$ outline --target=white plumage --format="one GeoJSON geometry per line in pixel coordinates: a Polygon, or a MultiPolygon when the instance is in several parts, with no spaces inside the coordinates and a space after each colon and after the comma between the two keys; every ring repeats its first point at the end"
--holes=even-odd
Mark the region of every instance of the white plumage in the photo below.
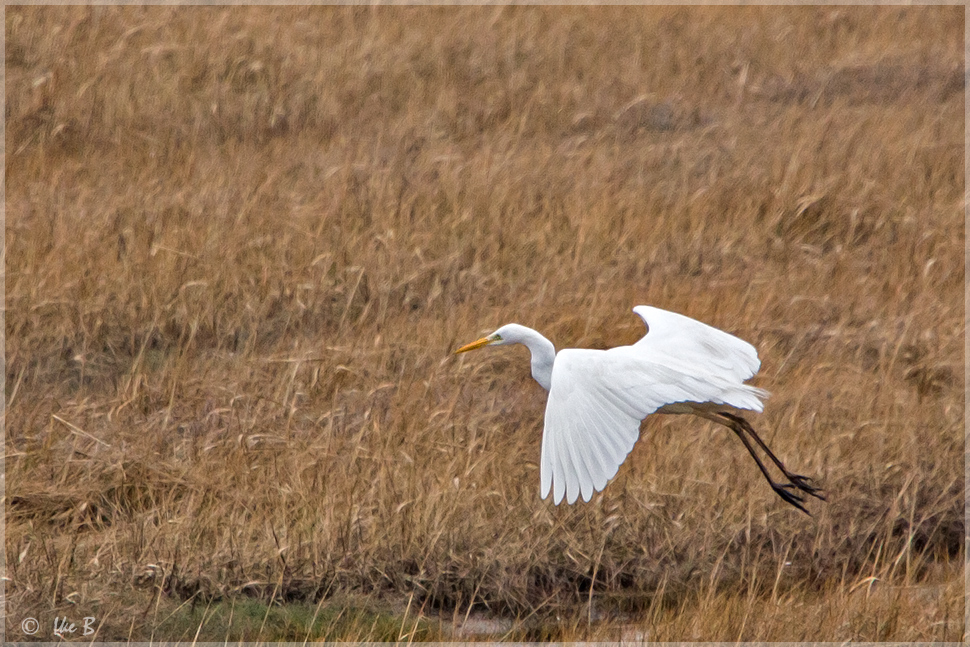
{"type": "Polygon", "coordinates": [[[743,441],[774,490],[787,501],[805,512],[801,498],[793,488],[823,499],[808,478],[789,473],[745,420],[736,415],[737,410],[762,411],[767,391],[743,383],[761,368],[755,348],[745,341],[688,317],[649,306],[637,306],[633,310],[646,324],[649,332],[635,344],[606,350],[564,349],[557,354],[552,343],[534,330],[515,324],[507,324],[492,334],[455,351],[463,352],[487,345],[521,343],[532,351],[532,375],[548,392],[540,461],[540,495],[545,499],[552,492],[554,502],[574,503],[580,496],[588,502],[595,491],[601,491],[614,476],[639,437],[639,422],[652,413],[692,413],[730,427],[743,441]],[[790,481],[786,484],[775,484],[744,433],[749,433],[790,481]]]}

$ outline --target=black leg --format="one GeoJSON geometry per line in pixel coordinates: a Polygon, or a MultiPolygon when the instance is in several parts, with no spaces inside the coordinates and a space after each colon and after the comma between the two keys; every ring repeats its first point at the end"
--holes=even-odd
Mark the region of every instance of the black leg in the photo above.
{"type": "Polygon", "coordinates": [[[788,503],[810,516],[812,516],[802,504],[804,497],[793,490],[798,490],[820,499],[825,500],[819,488],[813,485],[810,478],[791,473],[760,438],[748,422],[742,417],[722,411],[706,413],[696,412],[701,416],[725,426],[732,430],[741,440],[775,493],[788,503]],[[751,435],[772,461],[782,472],[789,482],[784,484],[776,483],[758,455],[747,435],[751,435]]]}
{"type": "Polygon", "coordinates": [[[780,461],[756,432],[749,422],[743,418],[726,412],[718,412],[719,415],[731,421],[739,426],[752,437],[790,482],[789,484],[782,485],[783,488],[796,488],[820,500],[826,500],[820,488],[815,486],[811,478],[795,474],[789,471],[784,464],[780,461]]]}

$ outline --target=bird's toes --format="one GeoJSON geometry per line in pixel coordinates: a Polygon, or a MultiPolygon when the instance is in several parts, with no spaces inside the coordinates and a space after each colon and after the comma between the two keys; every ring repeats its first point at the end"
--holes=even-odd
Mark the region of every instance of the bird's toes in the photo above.
{"type": "Polygon", "coordinates": [[[791,485],[812,496],[821,500],[826,500],[825,496],[822,493],[822,489],[814,484],[814,480],[809,477],[798,475],[791,475],[791,485]]]}
{"type": "MultiPolygon", "coordinates": [[[[795,507],[807,515],[811,516],[807,509],[802,505],[802,499],[794,496],[783,496],[782,498],[788,503],[794,507],[795,507]]],[[[786,492],[786,494],[791,494],[786,492]]]]}
{"type": "Polygon", "coordinates": [[[812,516],[802,504],[804,499],[798,494],[787,489],[785,489],[791,487],[791,484],[787,484],[783,485],[773,484],[772,488],[784,501],[797,508],[806,514],[812,516]]]}
{"type": "Polygon", "coordinates": [[[803,501],[804,499],[801,495],[790,489],[794,486],[791,484],[776,484],[772,486],[776,493],[785,500],[791,502],[792,500],[799,501],[803,501]]]}

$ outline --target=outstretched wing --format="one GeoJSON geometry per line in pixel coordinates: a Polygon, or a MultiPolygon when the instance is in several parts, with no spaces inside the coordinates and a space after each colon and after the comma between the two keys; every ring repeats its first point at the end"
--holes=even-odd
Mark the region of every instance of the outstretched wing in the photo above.
{"type": "Polygon", "coordinates": [[[633,346],[651,354],[669,356],[683,363],[700,366],[705,366],[726,378],[741,382],[754,376],[760,368],[760,362],[755,348],[750,344],[732,335],[686,316],[649,306],[640,305],[633,308],[633,312],[643,320],[649,332],[633,346]]]}
{"type": "Polygon", "coordinates": [[[586,502],[612,479],[638,439],[640,420],[665,406],[681,402],[710,403],[760,411],[766,392],[742,383],[754,373],[760,365],[754,348],[735,337],[680,315],[640,306],[650,318],[650,334],[635,345],[603,350],[564,349],[556,356],[545,414],[540,466],[540,495],[545,499],[551,491],[556,505],[565,498],[572,505],[581,494],[586,502]]]}

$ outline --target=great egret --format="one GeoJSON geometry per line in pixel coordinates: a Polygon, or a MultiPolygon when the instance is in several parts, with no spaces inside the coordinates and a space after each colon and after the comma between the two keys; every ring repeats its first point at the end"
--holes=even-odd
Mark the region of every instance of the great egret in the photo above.
{"type": "Polygon", "coordinates": [[[741,339],[683,315],[640,304],[632,309],[647,325],[648,333],[635,344],[606,350],[566,349],[556,352],[553,344],[535,330],[513,323],[454,351],[459,354],[489,345],[524,344],[531,352],[531,375],[549,393],[545,413],[540,466],[540,493],[543,500],[552,492],[557,505],[565,498],[572,505],[580,495],[588,502],[594,491],[601,491],[614,476],[639,437],[639,423],[650,413],[693,414],[730,428],[740,438],[774,491],[785,501],[807,514],[801,492],[822,500],[826,499],[810,478],[791,473],[739,413],[739,409],[761,412],[769,392],[743,383],[761,368],[755,347],[741,339]],[[749,435],[786,477],[788,483],[776,483],[752,446],[749,435]]]}

